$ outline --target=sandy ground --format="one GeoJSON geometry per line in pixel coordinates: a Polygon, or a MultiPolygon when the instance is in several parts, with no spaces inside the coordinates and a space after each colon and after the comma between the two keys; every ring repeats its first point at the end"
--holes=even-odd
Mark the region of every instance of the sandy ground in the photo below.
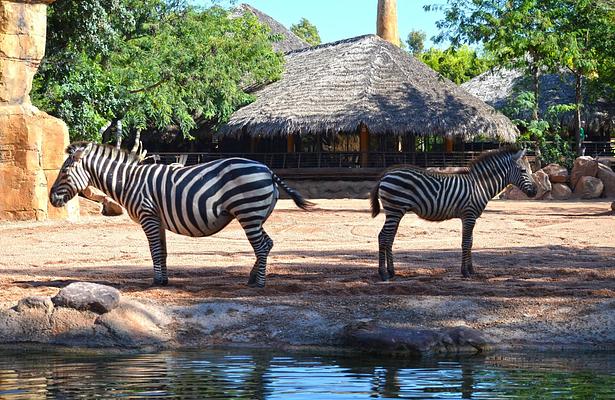
{"type": "Polygon", "coordinates": [[[80,222],[0,223],[0,302],[11,305],[26,295],[54,295],[59,289],[74,281],[87,281],[111,285],[121,290],[125,296],[184,306],[215,301],[298,306],[336,320],[375,319],[393,326],[445,326],[466,325],[483,331],[500,341],[615,344],[615,217],[610,210],[610,202],[534,202],[492,201],[477,224],[474,233],[474,264],[479,276],[474,279],[463,279],[460,274],[461,223],[457,219],[434,224],[410,214],[403,219],[394,246],[398,276],[392,282],[380,283],[377,274],[377,236],[384,220],[383,215],[371,219],[367,200],[318,200],[318,210],[310,213],[299,210],[289,200],[281,200],[265,227],[275,244],[269,258],[267,285],[263,290],[245,286],[254,259],[252,249],[236,221],[212,238],[189,238],[168,233],[169,287],[152,287],[153,275],[147,242],[139,226],[125,217],[85,216],[80,222]]]}

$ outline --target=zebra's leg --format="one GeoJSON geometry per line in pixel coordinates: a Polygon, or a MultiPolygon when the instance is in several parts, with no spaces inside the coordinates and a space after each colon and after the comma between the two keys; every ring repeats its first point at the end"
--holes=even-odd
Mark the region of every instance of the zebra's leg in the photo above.
{"type": "Polygon", "coordinates": [[[381,280],[386,281],[394,276],[395,274],[392,250],[393,243],[402,215],[398,214],[387,214],[384,225],[378,236],[379,242],[379,273],[381,280]]]}
{"type": "Polygon", "coordinates": [[[157,216],[152,215],[141,218],[141,225],[148,239],[154,270],[154,285],[160,285],[164,286],[168,284],[168,280],[166,262],[167,253],[166,246],[166,232],[160,220],[157,216]]]}
{"type": "Polygon", "coordinates": [[[256,261],[250,273],[248,284],[250,286],[264,287],[265,285],[266,264],[268,255],[273,246],[273,242],[263,229],[261,223],[256,224],[254,223],[242,223],[248,239],[253,248],[256,257],[256,261]]]}
{"type": "Polygon", "coordinates": [[[473,231],[476,221],[474,217],[462,218],[462,261],[461,272],[464,278],[468,278],[475,273],[472,263],[472,253],[471,253],[473,241],[473,231]]]}

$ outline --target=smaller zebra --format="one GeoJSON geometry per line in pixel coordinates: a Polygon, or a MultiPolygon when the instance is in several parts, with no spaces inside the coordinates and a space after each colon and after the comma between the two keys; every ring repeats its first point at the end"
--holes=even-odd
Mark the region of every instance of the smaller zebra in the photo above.
{"type": "Polygon", "coordinates": [[[386,217],[384,225],[378,237],[379,247],[379,275],[384,282],[395,275],[392,251],[392,246],[401,218],[408,212],[413,212],[421,218],[431,221],[440,221],[456,218],[462,219],[462,259],[461,274],[467,278],[474,274],[471,252],[474,226],[490,199],[510,184],[515,185],[531,198],[537,194],[537,187],[531,175],[531,170],[524,151],[509,147],[485,152],[472,162],[468,170],[462,173],[450,174],[432,172],[416,167],[407,167],[390,170],[382,176],[370,194],[372,217],[376,217],[380,212],[380,198],[386,217]]]}

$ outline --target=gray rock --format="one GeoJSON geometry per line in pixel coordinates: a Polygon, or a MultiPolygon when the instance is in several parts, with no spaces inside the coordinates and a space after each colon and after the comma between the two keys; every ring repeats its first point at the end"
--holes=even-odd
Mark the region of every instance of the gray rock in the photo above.
{"type": "Polygon", "coordinates": [[[592,199],[600,197],[604,188],[604,186],[601,180],[597,178],[589,176],[582,176],[578,181],[575,187],[574,192],[575,196],[577,196],[583,199],[592,199]]]}
{"type": "Polygon", "coordinates": [[[69,285],[61,290],[52,300],[55,305],[85,311],[92,311],[100,314],[108,312],[114,309],[119,303],[121,295],[119,291],[112,287],[93,283],[83,282],[77,282],[69,285]]]}
{"type": "Polygon", "coordinates": [[[572,196],[572,191],[568,185],[561,183],[554,183],[552,186],[551,194],[554,200],[567,200],[571,198],[572,196]]]}
{"type": "Polygon", "coordinates": [[[24,312],[33,309],[42,310],[49,315],[53,310],[54,306],[52,301],[50,297],[40,296],[31,296],[20,299],[15,309],[18,312],[24,312]]]}
{"type": "Polygon", "coordinates": [[[435,353],[469,351],[481,351],[487,347],[487,340],[480,332],[466,327],[458,327],[441,330],[406,328],[396,328],[384,327],[369,323],[360,322],[348,325],[344,330],[344,343],[363,351],[383,353],[407,353],[413,355],[431,354],[435,353]]]}
{"type": "Polygon", "coordinates": [[[610,198],[615,198],[615,172],[609,167],[599,162],[599,166],[597,176],[602,182],[604,186],[603,196],[610,198]]]}
{"type": "Polygon", "coordinates": [[[102,205],[103,203],[102,215],[109,216],[118,216],[123,214],[123,209],[119,204],[109,197],[107,197],[103,200],[102,205]]]}
{"type": "Polygon", "coordinates": [[[552,189],[552,185],[546,172],[540,170],[532,174],[533,179],[537,186],[538,191],[534,199],[543,199],[552,189]]]}
{"type": "Polygon", "coordinates": [[[569,175],[568,170],[564,167],[554,163],[550,163],[541,170],[548,175],[550,182],[555,183],[566,183],[569,179],[569,175]]]}
{"type": "Polygon", "coordinates": [[[576,192],[576,186],[578,181],[583,177],[587,176],[591,177],[595,177],[598,171],[598,162],[594,158],[587,156],[582,156],[575,159],[571,174],[570,181],[570,185],[576,192]]]}
{"type": "Polygon", "coordinates": [[[500,199],[509,200],[530,200],[530,197],[529,197],[518,188],[516,186],[510,185],[502,191],[499,197],[500,199]]]}

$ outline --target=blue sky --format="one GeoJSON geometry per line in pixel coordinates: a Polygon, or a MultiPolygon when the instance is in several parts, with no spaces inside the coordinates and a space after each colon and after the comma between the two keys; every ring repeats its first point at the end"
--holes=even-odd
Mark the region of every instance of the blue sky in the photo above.
{"type": "MultiPolygon", "coordinates": [[[[269,15],[287,27],[305,17],[318,28],[322,41],[329,42],[365,34],[375,33],[376,25],[377,0],[241,0],[236,3],[247,3],[269,15]]],[[[445,0],[398,0],[398,19],[400,35],[404,42],[410,30],[421,30],[426,33],[428,39],[438,33],[435,22],[442,18],[442,14],[437,12],[425,12],[422,6],[426,4],[443,3],[445,0]]],[[[195,0],[193,4],[206,5],[212,0],[195,0]]],[[[226,5],[230,2],[222,0],[218,3],[226,5]]],[[[433,44],[428,40],[425,47],[429,47],[433,44]]]]}

